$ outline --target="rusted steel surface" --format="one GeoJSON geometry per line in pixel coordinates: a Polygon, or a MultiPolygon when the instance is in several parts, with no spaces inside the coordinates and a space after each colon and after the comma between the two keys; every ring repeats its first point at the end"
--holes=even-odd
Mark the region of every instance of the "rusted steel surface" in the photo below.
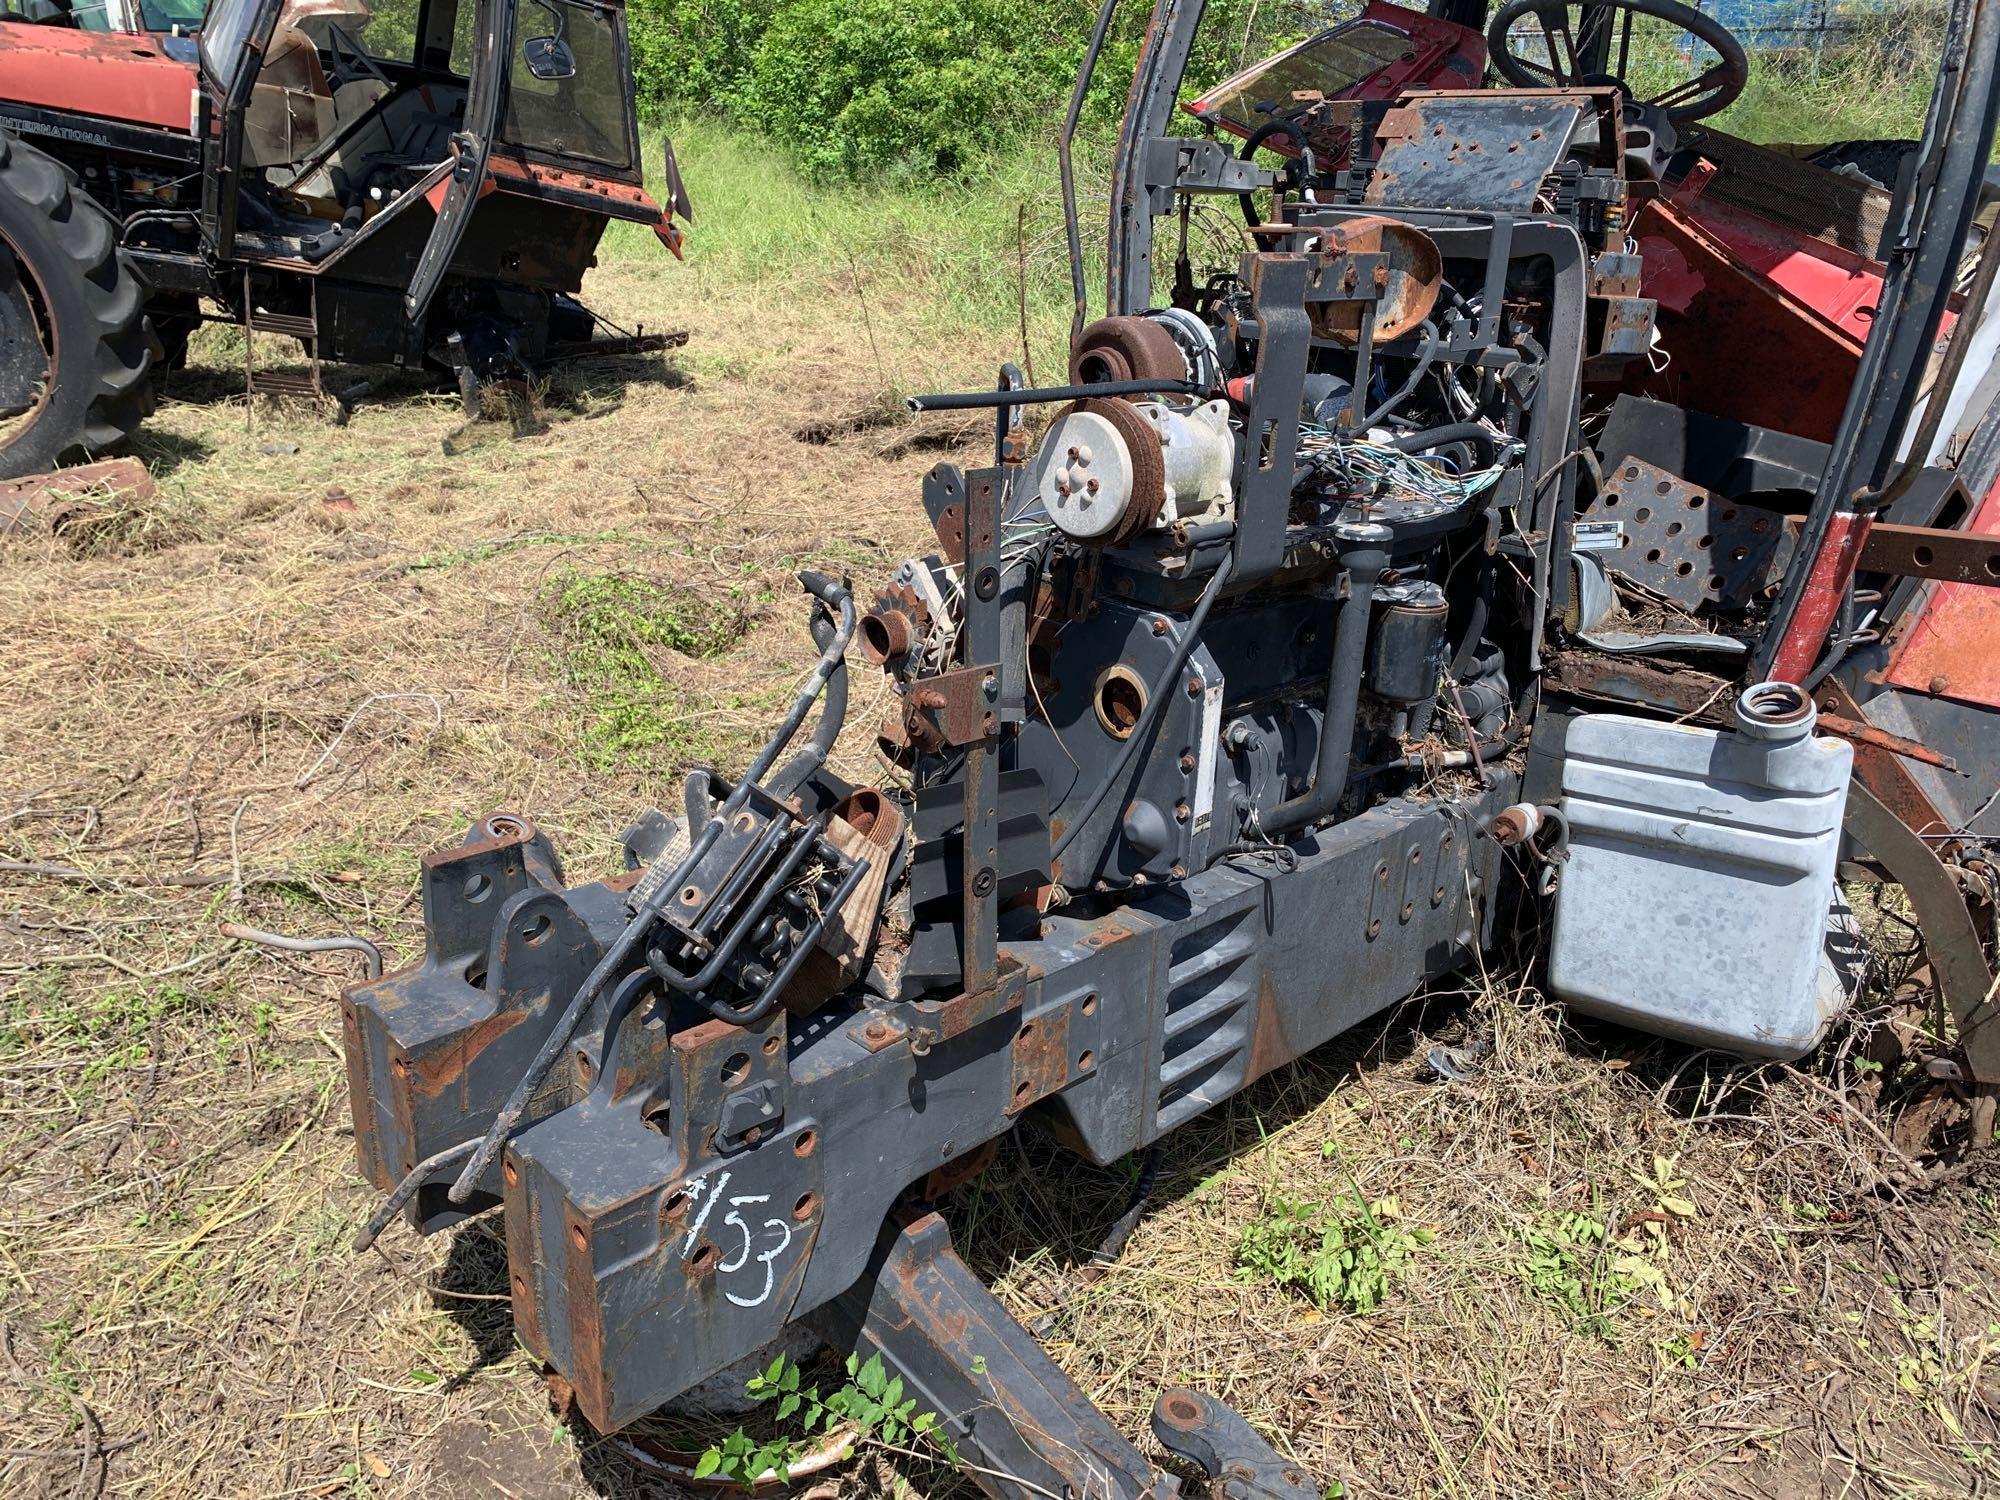
{"type": "Polygon", "coordinates": [[[1828,713],[1820,713],[1817,722],[1819,730],[1839,737],[1885,750],[1892,754],[1946,770],[1956,770],[1956,763],[1946,756],[1910,738],[1894,734],[1875,726],[1828,713]]]}
{"type": "Polygon", "coordinates": [[[1961,887],[1941,862],[1931,840],[1876,796],[1869,785],[1859,781],[1849,789],[1847,828],[1904,889],[1913,908],[1942,993],[1957,1024],[1958,1038],[1974,1080],[1984,1085],[2000,1085],[2000,992],[1984,953],[1981,926],[1974,922],[1961,887]]]}
{"type": "Polygon", "coordinates": [[[1386,114],[1377,132],[1381,155],[1364,197],[1370,205],[1443,209],[1475,202],[1495,211],[1532,213],[1545,180],[1568,153],[1585,115],[1596,114],[1605,141],[1621,139],[1619,95],[1614,88],[1412,92],[1386,114]]]}
{"type": "MultiPolygon", "coordinates": [[[[1878,742],[1872,735],[1855,739],[1854,776],[1896,818],[1925,840],[1939,841],[1950,833],[1950,825],[1898,757],[1898,750],[1878,742]]],[[[1830,678],[1815,691],[1820,710],[1841,720],[1873,726],[1866,712],[1837,678],[1830,678]]],[[[1939,853],[1948,846],[1937,841],[1939,853]]]]}
{"type": "Polygon", "coordinates": [[[1877,523],[1871,527],[1861,553],[1858,571],[2000,588],[2000,534],[1877,523]]]}
{"type": "Polygon", "coordinates": [[[1221,1402],[1191,1389],[1171,1388],[1163,1392],[1154,1405],[1151,1426],[1156,1439],[1171,1452],[1200,1469],[1212,1481],[1222,1481],[1218,1492],[1235,1500],[1317,1500],[1324,1492],[1299,1465],[1283,1460],[1240,1414],[1221,1402]]]}
{"type": "Polygon", "coordinates": [[[1003,953],[998,958],[999,968],[996,982],[985,990],[965,993],[942,1002],[919,1002],[913,1008],[922,1018],[922,1024],[940,1041],[953,1039],[994,1017],[1021,1007],[1031,974],[1010,956],[1003,953]]]}
{"type": "Polygon", "coordinates": [[[74,523],[101,512],[107,505],[141,505],[155,498],[158,488],[148,468],[137,458],[121,458],[91,463],[18,479],[0,481],[0,537],[19,531],[43,529],[59,533],[74,523]]]}
{"type": "Polygon", "coordinates": [[[945,1435],[981,1456],[980,1486],[987,1494],[1015,1500],[1064,1495],[1080,1500],[1165,1500],[1179,1493],[1178,1481],[1156,1468],[1118,1432],[956,1255],[941,1217],[927,1213],[903,1226],[887,1225],[866,1274],[851,1290],[813,1316],[814,1324],[838,1346],[880,1353],[925,1408],[939,1414],[945,1435]]]}
{"type": "Polygon", "coordinates": [[[1906,534],[1915,528],[1875,528],[1891,533],[1884,547],[1907,550],[1909,562],[1918,562],[1918,547],[1928,550],[1931,566],[1945,566],[1960,576],[1932,583],[1897,623],[1886,680],[1908,690],[2000,710],[2000,581],[2000,484],[1983,499],[1964,531],[1943,533],[1930,540],[1911,542],[1906,534]]]}
{"type": "MultiPolygon", "coordinates": [[[[1064,1088],[1070,1078],[1069,1011],[1054,1006],[1021,1023],[1012,1043],[1012,1085],[1006,1108],[1008,1114],[1017,1114],[1041,1099],[1064,1088]]],[[[1078,1072],[1088,1072],[1095,1066],[1095,1057],[1086,1052],[1077,1062],[1078,1072]]]]}
{"type": "Polygon", "coordinates": [[[1728,686],[1722,679],[1690,669],[1658,666],[1641,660],[1584,650],[1566,650],[1552,653],[1548,659],[1550,685],[1580,696],[1665,709],[1674,713],[1714,717],[1719,693],[1728,686]]]}
{"type": "Polygon", "coordinates": [[[1317,253],[1316,282],[1337,274],[1342,292],[1353,293],[1361,290],[1354,257],[1368,257],[1375,265],[1369,280],[1377,296],[1372,305],[1353,300],[1308,302],[1315,336],[1351,345],[1358,339],[1364,306],[1373,305],[1374,339],[1385,342],[1414,331],[1433,313],[1442,283],[1442,260],[1435,241],[1415,227],[1394,218],[1375,215],[1348,220],[1327,230],[1317,253]]]}

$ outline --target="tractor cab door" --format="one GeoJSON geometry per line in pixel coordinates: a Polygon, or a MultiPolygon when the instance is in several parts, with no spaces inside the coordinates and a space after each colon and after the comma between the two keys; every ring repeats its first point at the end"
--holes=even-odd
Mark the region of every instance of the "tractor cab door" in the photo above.
{"type": "MultiPolygon", "coordinates": [[[[420,322],[460,246],[486,183],[487,165],[506,92],[507,64],[512,50],[515,21],[515,0],[458,0],[474,6],[468,86],[463,126],[451,138],[453,160],[450,174],[430,198],[438,216],[411,277],[404,304],[405,317],[413,326],[420,322]]],[[[530,65],[560,74],[565,66],[573,73],[575,66],[561,38],[536,37],[529,40],[530,65]]]]}
{"type": "Polygon", "coordinates": [[[219,257],[230,258],[235,239],[242,187],[245,115],[251,101],[266,47],[282,6],[282,0],[215,0],[208,10],[199,35],[201,119],[199,125],[203,156],[203,189],[200,219],[202,237],[219,257]]]}

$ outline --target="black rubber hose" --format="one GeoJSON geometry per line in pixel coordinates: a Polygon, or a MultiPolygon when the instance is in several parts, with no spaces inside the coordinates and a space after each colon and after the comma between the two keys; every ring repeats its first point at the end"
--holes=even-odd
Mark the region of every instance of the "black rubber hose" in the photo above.
{"type": "Polygon", "coordinates": [[[1489,465],[1497,456],[1502,440],[1482,425],[1474,422],[1459,422],[1404,434],[1390,440],[1388,446],[1400,452],[1413,454],[1428,451],[1457,442],[1471,442],[1480,445],[1489,465]]]}
{"type": "Polygon", "coordinates": [[[1479,560],[1478,587],[1471,604],[1462,640],[1450,663],[1449,672],[1454,681],[1463,681],[1471,671],[1490,622],[1497,581],[1496,559],[1483,551],[1479,560]]]}
{"type": "MultiPolygon", "coordinates": [[[[790,797],[803,783],[824,766],[844,726],[848,706],[849,670],[843,652],[829,677],[823,697],[821,715],[811,742],[772,779],[771,789],[782,800],[790,797]]],[[[837,607],[821,589],[846,591],[822,574],[804,574],[800,578],[825,608],[815,611],[809,625],[814,642],[825,654],[829,649],[839,628],[833,612],[837,607]]]]}
{"type": "Polygon", "coordinates": [[[1339,612],[1314,780],[1307,791],[1273,808],[1267,817],[1253,819],[1251,834],[1269,838],[1306,826],[1331,813],[1345,791],[1376,585],[1390,558],[1382,545],[1372,543],[1349,549],[1340,559],[1348,577],[1348,592],[1339,612]]]}
{"type": "Polygon", "coordinates": [[[1156,1145],[1147,1149],[1126,1208],[1110,1228],[1102,1242],[1093,1252],[1083,1274],[1084,1281],[1095,1280],[1119,1259],[1146,1210],[1154,1193],[1162,1162],[1160,1148],[1156,1145]]]}
{"type": "Polygon", "coordinates": [[[698,835],[690,826],[691,847],[669,880],[662,882],[614,939],[568,1004],[447,1194],[452,1203],[464,1207],[477,1191],[479,1181],[522,1118],[536,1089],[568,1044],[595,999],[628,964],[681,884],[718,840],[727,824],[749,799],[753,787],[768,776],[840,665],[857,624],[851,593],[819,574],[800,574],[800,584],[824,602],[837,605],[841,624],[783,721],[734,790],[698,835]]]}
{"type": "Polygon", "coordinates": [[[1201,637],[1205,622],[1233,570],[1234,554],[1224,554],[1203,592],[1169,663],[1152,684],[1138,722],[1122,746],[1119,755],[1051,850],[1051,862],[1058,861],[1111,792],[1129,773],[1134,759],[1147,743],[1183,669],[1201,637]]]}

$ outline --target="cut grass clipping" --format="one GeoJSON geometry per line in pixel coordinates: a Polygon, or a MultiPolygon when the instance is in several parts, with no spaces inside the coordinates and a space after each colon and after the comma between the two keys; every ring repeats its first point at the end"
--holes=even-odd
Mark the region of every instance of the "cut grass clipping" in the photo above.
{"type": "Polygon", "coordinates": [[[541,616],[554,641],[559,674],[582,698],[582,758],[594,770],[636,762],[681,763],[702,749],[694,718],[674,685],[672,657],[707,660],[722,656],[742,639],[751,625],[738,586],[718,594],[643,574],[564,571],[544,584],[540,597],[541,616]]]}

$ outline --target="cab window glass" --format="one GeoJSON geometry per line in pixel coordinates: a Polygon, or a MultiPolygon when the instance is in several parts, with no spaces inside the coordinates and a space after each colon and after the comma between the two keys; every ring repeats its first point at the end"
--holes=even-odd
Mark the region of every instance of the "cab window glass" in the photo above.
{"type": "Polygon", "coordinates": [[[564,0],[524,0],[517,11],[503,139],[531,150],[584,159],[620,168],[631,165],[624,64],[612,12],[600,6],[564,0]],[[568,77],[536,77],[529,65],[531,43],[560,40],[575,64],[568,77]]]}
{"type": "Polygon", "coordinates": [[[337,16],[334,22],[359,51],[374,60],[408,64],[415,60],[422,0],[377,0],[364,4],[356,0],[352,14],[337,16]]]}

